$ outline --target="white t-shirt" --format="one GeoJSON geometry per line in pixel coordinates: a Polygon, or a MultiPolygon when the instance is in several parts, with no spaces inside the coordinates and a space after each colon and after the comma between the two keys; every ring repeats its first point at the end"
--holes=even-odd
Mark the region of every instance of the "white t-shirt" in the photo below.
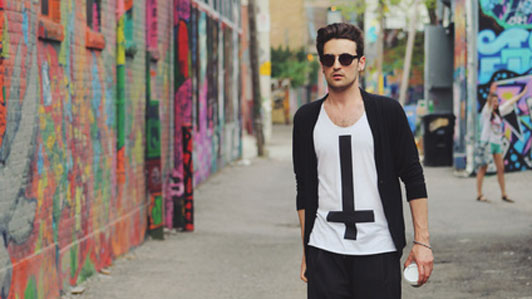
{"type": "Polygon", "coordinates": [[[480,115],[481,130],[480,141],[483,142],[487,142],[499,145],[502,145],[503,130],[502,129],[503,123],[501,118],[509,114],[513,111],[513,105],[510,105],[509,102],[505,102],[499,106],[499,112],[501,116],[496,115],[492,120],[491,116],[492,112],[491,106],[490,108],[486,102],[483,108],[480,115]]]}
{"type": "Polygon", "coordinates": [[[375,164],[373,136],[365,113],[354,125],[345,128],[337,126],[330,120],[322,105],[320,113],[313,133],[314,143],[318,164],[318,203],[317,216],[310,235],[309,245],[331,252],[349,255],[368,255],[396,251],[385,216],[377,184],[377,173],[375,164]],[[354,193],[354,210],[372,210],[374,214],[374,222],[356,223],[357,235],[356,240],[344,239],[346,228],[344,223],[327,221],[327,215],[332,211],[342,211],[342,180],[339,149],[339,137],[347,135],[351,135],[351,144],[354,193]]]}

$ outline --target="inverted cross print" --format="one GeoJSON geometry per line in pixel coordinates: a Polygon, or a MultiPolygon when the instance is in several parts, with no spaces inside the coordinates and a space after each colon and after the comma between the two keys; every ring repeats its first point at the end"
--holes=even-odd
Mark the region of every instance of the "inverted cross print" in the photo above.
{"type": "Polygon", "coordinates": [[[342,211],[330,211],[327,216],[327,221],[344,223],[346,225],[346,229],[344,239],[353,240],[357,240],[357,233],[356,224],[361,223],[374,222],[374,214],[373,210],[355,210],[354,206],[355,200],[354,195],[353,172],[352,152],[351,139],[351,135],[343,135],[339,137],[339,147],[341,174],[342,196],[342,211]]]}

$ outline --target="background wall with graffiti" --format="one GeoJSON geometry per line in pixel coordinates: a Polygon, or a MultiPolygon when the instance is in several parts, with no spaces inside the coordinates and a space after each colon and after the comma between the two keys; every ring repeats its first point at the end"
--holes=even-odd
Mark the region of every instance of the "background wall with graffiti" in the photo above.
{"type": "MultiPolygon", "coordinates": [[[[480,111],[485,103],[491,85],[497,83],[497,93],[502,104],[524,90],[530,83],[532,71],[532,6],[529,0],[511,0],[503,1],[481,0],[479,4],[479,28],[477,44],[478,54],[478,102],[477,111],[480,111]]],[[[503,116],[504,137],[503,152],[506,171],[512,171],[532,169],[532,94],[529,87],[526,92],[514,105],[513,110],[510,114],[503,116]]]]}
{"type": "Polygon", "coordinates": [[[191,210],[176,211],[176,204],[184,198],[187,181],[190,196],[193,182],[197,185],[214,172],[241,155],[240,88],[240,2],[222,0],[217,7],[200,2],[185,0],[166,1],[144,0],[0,0],[0,174],[0,230],[4,241],[0,247],[0,298],[43,298],[58,297],[61,291],[110,265],[115,258],[142,243],[148,228],[176,227],[177,215],[192,221],[191,210]],[[149,169],[147,141],[160,151],[154,167],[149,169]],[[151,201],[152,183],[157,181],[158,174],[160,201],[151,201]]]}
{"type": "Polygon", "coordinates": [[[466,140],[465,140],[467,124],[466,114],[467,98],[467,36],[466,25],[467,17],[465,0],[456,0],[454,3],[454,17],[455,21],[454,30],[454,52],[453,97],[453,111],[456,118],[454,133],[454,167],[461,170],[466,168],[466,140]]]}
{"type": "Polygon", "coordinates": [[[235,26],[239,21],[235,16],[239,16],[240,12],[237,5],[227,5],[237,1],[223,1],[217,10],[205,5],[193,4],[191,11],[191,36],[192,86],[193,90],[192,97],[193,109],[192,122],[194,126],[194,185],[198,184],[205,180],[208,176],[230,161],[240,156],[241,150],[240,137],[241,133],[239,115],[240,108],[239,95],[239,47],[234,47],[239,38],[239,28],[235,26]]]}
{"type": "Polygon", "coordinates": [[[192,212],[193,214],[192,188],[202,182],[210,175],[242,155],[241,137],[242,133],[241,106],[242,85],[241,70],[248,64],[243,62],[240,44],[242,34],[240,1],[212,1],[208,4],[202,1],[175,0],[173,22],[175,44],[174,49],[174,72],[173,121],[172,167],[165,174],[165,214],[167,227],[179,227],[185,230],[193,230],[192,212]]]}

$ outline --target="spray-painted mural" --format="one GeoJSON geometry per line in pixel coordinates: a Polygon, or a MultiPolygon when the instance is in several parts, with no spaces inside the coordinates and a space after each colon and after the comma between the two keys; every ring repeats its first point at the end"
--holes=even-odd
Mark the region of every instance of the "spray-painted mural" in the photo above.
{"type": "Polygon", "coordinates": [[[499,1],[485,1],[481,0],[479,6],[479,31],[477,44],[478,50],[478,110],[479,112],[485,103],[490,88],[494,88],[502,104],[524,91],[526,92],[514,104],[511,112],[503,116],[504,130],[503,151],[505,170],[510,171],[532,169],[532,118],[531,109],[532,95],[529,89],[525,90],[531,81],[532,67],[532,6],[529,0],[499,1]]]}
{"type": "Polygon", "coordinates": [[[194,140],[194,184],[198,184],[205,180],[209,175],[241,155],[240,135],[241,135],[239,112],[240,103],[239,98],[239,69],[238,65],[239,55],[239,46],[234,46],[239,40],[239,30],[232,21],[208,7],[194,2],[191,15],[192,63],[193,106],[194,140]]]}
{"type": "Polygon", "coordinates": [[[467,44],[466,23],[467,17],[466,13],[465,0],[457,0],[453,2],[455,22],[454,31],[454,56],[453,107],[453,111],[456,118],[454,133],[454,147],[453,151],[454,159],[454,165],[456,169],[462,170],[466,168],[466,143],[465,139],[466,131],[466,125],[467,81],[466,75],[467,63],[467,44]]]}
{"type": "Polygon", "coordinates": [[[241,150],[239,37],[241,33],[235,16],[241,12],[235,1],[215,9],[202,1],[108,0],[0,0],[0,169],[0,231],[4,241],[0,247],[0,298],[56,298],[67,288],[110,265],[115,258],[143,242],[148,227],[162,232],[162,226],[193,229],[192,188],[221,167],[240,156],[241,150]]]}

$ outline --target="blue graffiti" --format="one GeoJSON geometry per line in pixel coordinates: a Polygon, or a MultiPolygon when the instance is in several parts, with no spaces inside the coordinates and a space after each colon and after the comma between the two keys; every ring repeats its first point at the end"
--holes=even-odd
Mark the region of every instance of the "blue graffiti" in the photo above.
{"type": "Polygon", "coordinates": [[[491,17],[501,26],[505,28],[513,27],[532,28],[532,0],[480,0],[480,6],[484,14],[485,14],[491,17]]]}
{"type": "Polygon", "coordinates": [[[489,81],[494,72],[503,69],[519,73],[523,73],[532,67],[532,34],[527,30],[520,28],[512,28],[505,31],[498,36],[491,30],[487,29],[480,32],[478,38],[479,67],[478,78],[479,84],[484,84],[489,81]]]}

